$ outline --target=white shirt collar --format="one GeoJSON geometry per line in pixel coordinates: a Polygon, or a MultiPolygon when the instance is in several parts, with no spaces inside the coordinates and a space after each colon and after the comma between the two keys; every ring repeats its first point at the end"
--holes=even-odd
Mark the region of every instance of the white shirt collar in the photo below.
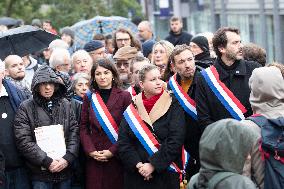
{"type": "Polygon", "coordinates": [[[2,85],[0,93],[0,97],[7,96],[8,96],[8,94],[4,86],[5,85],[2,85]]]}

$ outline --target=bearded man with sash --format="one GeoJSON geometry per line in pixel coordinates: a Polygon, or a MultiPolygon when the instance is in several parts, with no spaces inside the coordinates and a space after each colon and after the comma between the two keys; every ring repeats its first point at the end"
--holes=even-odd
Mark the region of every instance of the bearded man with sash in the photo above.
{"type": "Polygon", "coordinates": [[[242,46],[240,32],[237,28],[223,27],[216,31],[213,38],[213,47],[217,55],[217,59],[214,64],[214,65],[202,71],[200,77],[197,78],[196,99],[196,105],[198,116],[198,120],[201,127],[203,129],[210,124],[221,119],[228,118],[233,118],[239,120],[241,120],[253,114],[249,100],[250,90],[248,84],[249,79],[254,69],[261,66],[258,63],[250,61],[243,60],[242,46]]]}
{"type": "Polygon", "coordinates": [[[189,152],[190,156],[186,171],[186,178],[188,179],[199,171],[200,166],[199,159],[199,141],[201,134],[200,128],[197,123],[197,114],[195,104],[195,99],[196,79],[198,74],[200,70],[195,65],[194,55],[189,46],[185,45],[177,45],[174,49],[170,57],[172,63],[176,72],[169,80],[168,85],[168,89],[171,90],[183,108],[185,116],[186,128],[185,149],[189,152]]]}
{"type": "Polygon", "coordinates": [[[161,75],[158,67],[151,65],[147,65],[139,71],[140,85],[143,92],[139,93],[134,99],[132,104],[126,110],[123,114],[124,118],[121,123],[118,139],[119,150],[119,155],[124,165],[125,172],[124,177],[124,189],[179,189],[183,171],[189,156],[183,149],[183,145],[185,133],[185,127],[184,114],[182,108],[176,98],[169,92],[163,89],[164,82],[161,79],[161,75]]]}
{"type": "Polygon", "coordinates": [[[119,86],[119,76],[114,64],[107,59],[100,59],[95,63],[91,71],[92,92],[88,92],[83,99],[80,133],[81,142],[84,150],[87,156],[86,161],[86,189],[106,189],[110,188],[123,189],[123,170],[122,165],[117,156],[117,147],[118,127],[122,118],[122,114],[131,102],[131,97],[129,93],[118,88],[119,86]]]}

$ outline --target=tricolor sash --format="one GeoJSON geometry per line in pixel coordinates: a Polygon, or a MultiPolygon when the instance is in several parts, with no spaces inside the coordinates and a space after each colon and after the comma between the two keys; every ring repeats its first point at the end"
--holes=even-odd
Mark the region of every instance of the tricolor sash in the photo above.
{"type": "Polygon", "coordinates": [[[137,95],[134,89],[134,87],[130,86],[131,87],[127,88],[127,90],[130,94],[132,98],[136,96],[137,95]]]}
{"type": "Polygon", "coordinates": [[[107,108],[100,95],[96,92],[91,95],[91,93],[88,94],[88,96],[91,102],[92,108],[98,121],[105,132],[112,143],[116,143],[116,142],[118,138],[118,127],[115,121],[107,108]]]}
{"type": "Polygon", "coordinates": [[[172,76],[169,81],[169,84],[175,96],[176,97],[183,108],[194,120],[197,120],[197,116],[196,105],[195,101],[191,98],[189,96],[185,91],[184,92],[181,86],[180,86],[176,80],[176,74],[172,76]]]}
{"type": "MultiPolygon", "coordinates": [[[[144,122],[139,115],[137,111],[132,104],[130,104],[123,114],[128,124],[135,135],[146,150],[149,155],[151,156],[160,149],[160,145],[159,143],[153,134],[144,122]]],[[[171,163],[168,169],[172,171],[176,172],[182,175],[184,173],[183,172],[175,163],[171,163]]],[[[183,165],[183,169],[185,169],[185,165],[186,166],[189,159],[189,155],[183,148],[182,152],[183,158],[182,156],[183,165]]]]}
{"type": "Polygon", "coordinates": [[[201,73],[205,80],[208,85],[213,92],[222,104],[229,112],[234,119],[240,120],[245,119],[244,115],[243,114],[247,111],[243,105],[241,103],[236,97],[219,78],[219,74],[214,66],[209,66],[211,67],[204,69],[206,70],[201,71],[201,73]]]}

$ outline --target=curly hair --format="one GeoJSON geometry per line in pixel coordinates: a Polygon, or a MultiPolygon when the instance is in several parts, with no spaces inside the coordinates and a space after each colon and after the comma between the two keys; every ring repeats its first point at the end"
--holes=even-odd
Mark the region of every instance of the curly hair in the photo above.
{"type": "Polygon", "coordinates": [[[225,48],[227,46],[228,40],[226,33],[227,32],[231,32],[235,33],[239,35],[240,33],[239,29],[232,27],[220,27],[214,34],[214,36],[212,40],[214,50],[219,58],[222,54],[221,53],[219,50],[220,46],[221,47],[225,48]]]}
{"type": "Polygon", "coordinates": [[[264,49],[257,45],[253,43],[248,43],[242,48],[243,54],[243,58],[246,60],[251,61],[255,61],[262,65],[263,66],[265,66],[266,62],[266,53],[265,49],[264,49]]]}

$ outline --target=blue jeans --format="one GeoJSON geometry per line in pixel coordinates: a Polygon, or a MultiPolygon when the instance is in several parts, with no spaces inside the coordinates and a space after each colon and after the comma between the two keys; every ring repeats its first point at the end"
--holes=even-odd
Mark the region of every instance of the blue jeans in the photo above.
{"type": "Polygon", "coordinates": [[[71,187],[71,179],[70,179],[57,183],[49,182],[33,181],[32,180],[33,189],[70,189],[71,187]]]}
{"type": "Polygon", "coordinates": [[[5,178],[4,189],[31,189],[31,187],[30,182],[28,177],[27,172],[24,168],[19,168],[10,171],[6,171],[5,174],[5,178]]]}

